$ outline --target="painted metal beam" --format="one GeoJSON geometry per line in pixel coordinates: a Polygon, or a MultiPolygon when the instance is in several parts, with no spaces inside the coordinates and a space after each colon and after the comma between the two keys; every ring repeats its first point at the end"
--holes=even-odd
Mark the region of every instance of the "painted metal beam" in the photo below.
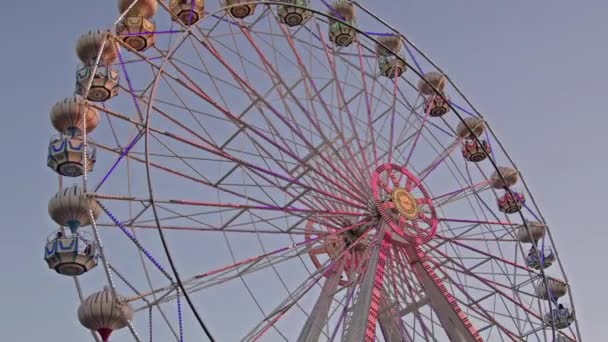
{"type": "Polygon", "coordinates": [[[332,301],[343,272],[345,264],[345,260],[341,260],[326,273],[327,278],[325,281],[316,303],[303,328],[302,329],[297,341],[300,342],[314,342],[319,341],[321,335],[324,327],[327,321],[332,301]]]}
{"type": "Polygon", "coordinates": [[[443,328],[450,341],[455,342],[484,342],[477,330],[460,307],[456,299],[449,291],[428,261],[426,255],[420,246],[407,245],[402,248],[419,282],[422,284],[427,297],[443,328]]]}

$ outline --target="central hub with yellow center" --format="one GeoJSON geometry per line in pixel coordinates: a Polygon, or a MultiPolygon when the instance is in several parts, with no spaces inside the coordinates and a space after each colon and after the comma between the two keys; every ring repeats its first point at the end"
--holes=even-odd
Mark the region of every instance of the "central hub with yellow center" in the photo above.
{"type": "Polygon", "coordinates": [[[416,200],[412,194],[402,188],[397,188],[393,190],[391,195],[393,203],[395,204],[395,207],[399,214],[410,220],[416,219],[418,215],[418,206],[416,200]]]}

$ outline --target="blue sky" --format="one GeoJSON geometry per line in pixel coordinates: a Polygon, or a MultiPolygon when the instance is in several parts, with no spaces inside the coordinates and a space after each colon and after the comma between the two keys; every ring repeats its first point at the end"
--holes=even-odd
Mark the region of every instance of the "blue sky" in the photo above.
{"type": "MultiPolygon", "coordinates": [[[[603,341],[605,308],[604,285],[608,280],[603,271],[606,259],[605,246],[608,236],[604,216],[608,187],[605,174],[608,158],[605,129],[608,125],[604,89],[608,71],[606,66],[608,26],[605,20],[608,3],[601,0],[566,1],[562,0],[490,2],[486,1],[420,1],[389,0],[381,2],[363,1],[374,11],[410,38],[449,74],[484,114],[524,174],[549,223],[572,288],[584,340],[603,341]]],[[[111,25],[116,15],[116,5],[110,1],[71,1],[53,2],[37,1],[4,1],[0,3],[0,24],[4,45],[0,67],[3,128],[4,163],[1,180],[4,245],[0,252],[5,264],[0,289],[2,293],[0,340],[38,341],[43,339],[73,341],[88,338],[75,316],[77,300],[72,283],[47,270],[42,257],[44,238],[53,229],[47,214],[47,200],[56,190],[56,181],[45,165],[46,146],[52,132],[48,117],[49,107],[72,91],[75,64],[74,43],[79,34],[89,29],[111,25]]]]}

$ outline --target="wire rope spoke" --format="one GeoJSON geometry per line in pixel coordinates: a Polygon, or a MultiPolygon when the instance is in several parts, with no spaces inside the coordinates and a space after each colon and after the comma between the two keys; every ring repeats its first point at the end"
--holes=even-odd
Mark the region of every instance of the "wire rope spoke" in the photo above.
{"type": "MultiPolygon", "coordinates": [[[[258,100],[262,102],[268,109],[284,123],[299,137],[307,144],[310,149],[314,147],[306,140],[298,129],[294,125],[289,123],[286,118],[279,113],[269,102],[265,100],[258,94],[256,94],[258,100]]],[[[223,61],[223,65],[230,70],[231,74],[235,77],[239,79],[240,82],[244,82],[236,73],[233,69],[224,62],[223,61]]],[[[209,46],[209,51],[217,58],[221,61],[222,60],[218,52],[211,46],[208,44],[204,46],[209,46]]],[[[246,85],[248,91],[254,91],[251,85],[246,85]]],[[[268,63],[265,64],[268,65],[268,63]]]]}
{"type": "Polygon", "coordinates": [[[224,151],[219,150],[196,143],[190,140],[169,132],[156,132],[158,133],[201,150],[217,156],[225,158],[227,160],[237,163],[238,165],[246,168],[252,172],[257,172],[268,176],[277,178],[278,180],[305,187],[320,194],[345,203],[360,209],[362,207],[353,202],[318,189],[314,189],[291,177],[274,172],[263,167],[252,164],[234,156],[224,151]]]}
{"type": "MultiPolygon", "coordinates": [[[[446,264],[441,267],[447,270],[442,272],[450,279],[450,283],[460,292],[461,296],[466,296],[468,299],[462,299],[462,305],[469,305],[478,306],[478,310],[507,337],[511,339],[521,335],[523,331],[514,332],[513,330],[526,328],[513,314],[505,311],[510,309],[514,309],[520,311],[525,314],[526,319],[522,320],[526,323],[528,329],[533,328],[537,328],[539,326],[531,326],[530,316],[537,319],[542,318],[541,313],[534,312],[525,304],[520,301],[519,296],[536,296],[532,293],[526,295],[522,290],[518,290],[517,294],[518,298],[507,294],[512,291],[514,286],[507,284],[501,284],[495,280],[498,275],[495,271],[488,275],[495,279],[485,279],[483,273],[480,274],[469,269],[460,261],[448,257],[446,264]],[[489,310],[481,306],[480,303],[488,299],[492,299],[495,295],[505,300],[505,303],[499,302],[501,307],[489,310]],[[459,276],[468,280],[459,280],[452,276],[446,271],[458,272],[459,276]],[[474,299],[471,297],[471,293],[478,293],[480,297],[474,299]],[[510,323],[502,318],[510,318],[514,320],[510,323]],[[471,291],[474,282],[478,287],[471,291]],[[450,265],[454,265],[454,269],[450,269],[450,265]],[[514,308],[509,306],[514,304],[514,308]]],[[[446,254],[437,250],[435,253],[445,258],[446,254]]],[[[437,265],[437,261],[432,262],[437,265]]]]}
{"type": "MultiPolygon", "coordinates": [[[[199,90],[200,90],[200,89],[199,88],[199,90]]],[[[242,124],[242,121],[241,122],[242,124]]]]}
{"type": "MultiPolygon", "coordinates": [[[[269,266],[262,261],[266,261],[269,264],[275,264],[286,261],[284,259],[277,262],[274,260],[265,260],[272,256],[283,253],[285,254],[296,251],[299,248],[311,244],[319,239],[326,238],[327,234],[315,239],[306,241],[297,245],[293,245],[282,248],[267,254],[247,259],[229,266],[224,267],[195,276],[188,280],[183,281],[189,286],[191,292],[197,291],[212,286],[220,285],[228,281],[236,279],[237,275],[227,276],[227,273],[231,271],[238,271],[240,277],[245,273],[251,273],[269,266]]],[[[291,303],[282,307],[283,309],[278,309],[273,311],[274,315],[280,314],[277,319],[296,303],[291,303]]],[[[324,269],[328,269],[331,265],[325,265],[315,273],[322,276],[324,269]]],[[[166,296],[165,301],[175,300],[176,296],[166,296]]],[[[157,289],[156,292],[160,292],[167,291],[168,288],[157,289]]],[[[297,257],[298,252],[294,255],[288,257],[290,258],[297,257]]],[[[346,227],[342,231],[354,228],[352,227],[346,227]]],[[[143,307],[137,310],[144,310],[147,307],[143,307]]],[[[273,316],[273,314],[267,318],[270,320],[273,316]]],[[[263,334],[267,329],[261,329],[263,334]]],[[[317,278],[315,283],[319,281],[320,278],[317,278]]],[[[341,256],[337,256],[337,259],[341,259],[341,256]]],[[[132,299],[137,301],[137,298],[132,299]]]]}
{"type": "MultiPolygon", "coordinates": [[[[349,144],[342,133],[343,129],[337,127],[337,125],[333,115],[326,102],[324,101],[319,89],[310,75],[302,65],[302,58],[297,51],[292,40],[290,40],[290,45],[293,50],[303,74],[306,80],[307,90],[310,94],[311,89],[316,93],[312,96],[316,96],[320,101],[322,106],[330,121],[332,126],[338,133],[339,137],[346,149],[351,161],[355,161],[355,168],[358,169],[359,173],[362,172],[361,165],[357,163],[357,159],[349,147],[349,144]]],[[[342,97],[338,101],[343,103],[338,109],[341,113],[343,107],[348,109],[349,102],[344,98],[344,94],[340,91],[339,84],[336,79],[335,68],[331,67],[334,80],[332,82],[336,86],[342,97]]],[[[357,131],[356,131],[351,113],[349,111],[349,121],[351,126],[353,137],[359,146],[361,151],[362,146],[359,140],[357,131]]],[[[349,169],[350,174],[356,178],[361,177],[349,169]]],[[[315,127],[319,128],[317,120],[315,127]]],[[[343,159],[338,153],[339,159],[343,159]]],[[[360,182],[365,179],[357,179],[360,182]]],[[[344,161],[341,162],[346,165],[344,161]]]]}

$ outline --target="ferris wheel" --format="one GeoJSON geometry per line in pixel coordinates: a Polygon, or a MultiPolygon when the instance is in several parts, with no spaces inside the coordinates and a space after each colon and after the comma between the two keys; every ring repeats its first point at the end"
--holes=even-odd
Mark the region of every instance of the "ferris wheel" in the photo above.
{"type": "Polygon", "coordinates": [[[356,1],[293,0],[273,1],[231,0],[118,0],[118,17],[110,29],[94,30],[80,36],[75,49],[81,64],[77,67],[75,93],[52,106],[50,120],[59,134],[50,141],[47,165],[60,176],[59,190],[49,201],[49,215],[60,227],[48,237],[44,257],[50,268],[73,279],[81,303],[76,316],[96,341],[107,341],[117,329],[125,340],[228,341],[580,341],[570,288],[548,226],[517,167],[482,116],[443,71],[402,34],[356,1]]]}

